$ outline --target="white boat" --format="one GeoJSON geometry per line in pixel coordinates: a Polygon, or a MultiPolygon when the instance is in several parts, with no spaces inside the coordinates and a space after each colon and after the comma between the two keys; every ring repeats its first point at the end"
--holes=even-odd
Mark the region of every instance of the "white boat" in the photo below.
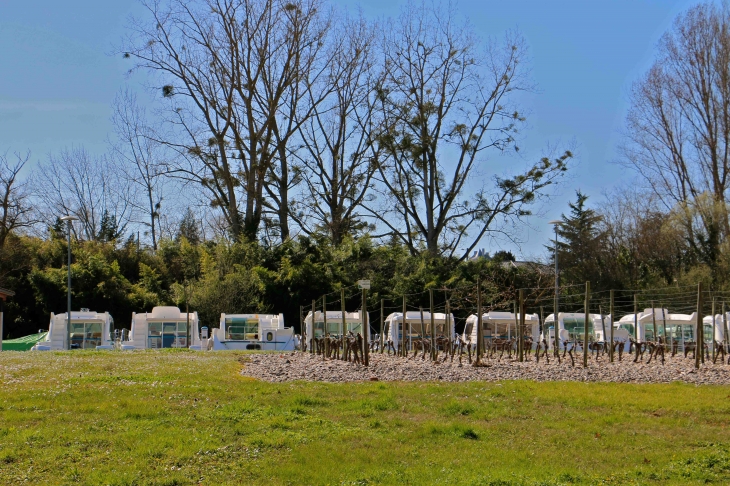
{"type": "MultiPolygon", "coordinates": [[[[418,339],[423,337],[427,338],[431,337],[430,327],[431,323],[431,313],[424,311],[422,316],[420,311],[407,311],[405,321],[405,333],[403,327],[404,320],[402,312],[398,313],[392,313],[386,317],[383,329],[384,339],[387,345],[387,340],[392,340],[395,348],[397,350],[400,342],[405,341],[407,349],[411,350],[411,344],[413,339],[418,339]],[[421,320],[423,315],[423,323],[421,320]]],[[[436,332],[436,336],[454,337],[454,319],[453,314],[438,313],[434,313],[434,324],[436,332]]]]}
{"type": "Polygon", "coordinates": [[[199,323],[197,311],[188,314],[181,312],[179,308],[168,306],[154,307],[150,313],[133,313],[131,327],[127,340],[123,341],[120,347],[124,350],[139,349],[186,348],[202,350],[198,327],[199,323]],[[190,328],[190,332],[188,335],[188,323],[190,328]]]}
{"type": "MultiPolygon", "coordinates": [[[[308,341],[313,337],[321,337],[324,333],[324,314],[320,311],[316,311],[313,323],[311,310],[304,319],[304,325],[308,341]]],[[[364,337],[361,312],[357,311],[355,312],[345,312],[344,334],[351,332],[354,334],[361,333],[364,337]]],[[[331,335],[336,335],[338,336],[343,334],[343,320],[341,311],[327,311],[326,315],[327,321],[327,333],[331,335]]],[[[368,338],[372,337],[369,334],[368,338]]]]}
{"type": "MultiPolygon", "coordinates": [[[[563,349],[563,341],[577,341],[580,343],[584,342],[585,326],[585,313],[568,313],[560,312],[558,315],[558,327],[559,349],[563,349]]],[[[588,331],[589,335],[589,339],[599,342],[605,342],[610,340],[610,328],[612,321],[611,315],[589,314],[588,331]]],[[[545,318],[545,322],[543,328],[543,336],[548,342],[551,349],[554,347],[555,339],[555,335],[554,314],[550,314],[545,318]]],[[[614,323],[614,340],[628,343],[629,333],[625,329],[617,327],[614,323]]]]}
{"type": "MultiPolygon", "coordinates": [[[[494,339],[511,339],[517,337],[517,326],[520,315],[508,312],[493,311],[482,314],[482,323],[484,344],[486,345],[494,339]]],[[[525,337],[531,337],[533,340],[533,349],[537,346],[540,336],[540,324],[538,314],[525,314],[525,337]]],[[[470,341],[475,347],[478,340],[477,335],[478,328],[477,323],[478,317],[475,313],[467,318],[464,330],[463,337],[464,341],[470,341]]]]}
{"type": "MultiPolygon", "coordinates": [[[[617,323],[620,329],[624,329],[628,332],[630,337],[640,342],[655,341],[654,330],[654,323],[656,323],[657,335],[664,338],[666,328],[667,337],[672,340],[677,340],[682,348],[685,341],[694,341],[695,331],[697,323],[697,313],[687,314],[672,314],[665,308],[648,308],[636,314],[631,313],[623,316],[617,323]]],[[[706,324],[706,336],[712,336],[711,317],[706,324]]]]}
{"type": "Polygon", "coordinates": [[[705,332],[705,341],[711,342],[710,336],[714,335],[714,340],[724,344],[725,330],[726,325],[730,330],[730,312],[727,312],[723,321],[723,314],[715,314],[714,324],[713,322],[712,316],[706,316],[703,320],[705,332]],[[714,334],[713,331],[713,325],[714,327],[714,334]]]}
{"type": "Polygon", "coordinates": [[[284,327],[284,314],[273,315],[269,314],[221,314],[219,327],[212,329],[211,335],[207,343],[203,339],[203,346],[213,350],[253,350],[276,351],[293,351],[299,343],[293,329],[284,327]]]}
{"type": "Polygon", "coordinates": [[[30,349],[39,351],[56,350],[91,349],[113,349],[114,345],[111,336],[114,330],[114,322],[112,317],[108,312],[99,313],[83,308],[79,311],[72,311],[70,324],[68,320],[68,313],[54,314],[52,312],[48,332],[44,340],[39,342],[30,349]]]}

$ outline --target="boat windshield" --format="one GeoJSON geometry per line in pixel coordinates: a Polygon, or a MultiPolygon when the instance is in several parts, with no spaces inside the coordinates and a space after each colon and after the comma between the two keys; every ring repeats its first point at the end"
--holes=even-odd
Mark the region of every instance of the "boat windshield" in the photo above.
{"type": "MultiPolygon", "coordinates": [[[[334,319],[327,318],[327,332],[332,335],[340,335],[342,331],[342,318],[332,318],[334,319]]],[[[350,330],[353,334],[362,333],[362,326],[360,322],[351,322],[346,322],[345,333],[346,335],[350,330]]],[[[323,320],[314,321],[314,336],[318,337],[323,334],[324,324],[323,320]]]]}
{"type": "Polygon", "coordinates": [[[183,348],[187,347],[187,320],[181,321],[152,321],[148,323],[148,348],[183,348]]]}
{"type": "MultiPolygon", "coordinates": [[[[583,340],[584,336],[585,328],[585,317],[567,317],[563,319],[564,327],[569,333],[571,339],[583,340]]],[[[589,335],[593,335],[594,331],[593,324],[593,320],[589,318],[588,325],[588,331],[589,335]]]]}
{"type": "Polygon", "coordinates": [[[72,321],[69,332],[69,349],[93,349],[102,344],[102,322],[98,321],[72,321]]]}
{"type": "Polygon", "coordinates": [[[228,317],[225,319],[226,325],[226,340],[259,340],[259,319],[255,318],[235,317],[228,317]]]}

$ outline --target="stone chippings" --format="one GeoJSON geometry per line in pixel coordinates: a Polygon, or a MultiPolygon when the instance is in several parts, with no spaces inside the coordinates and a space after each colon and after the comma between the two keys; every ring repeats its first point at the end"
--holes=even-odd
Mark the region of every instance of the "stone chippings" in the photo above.
{"type": "Polygon", "coordinates": [[[609,363],[607,356],[596,362],[592,357],[587,368],[582,367],[582,356],[576,362],[576,367],[571,366],[569,356],[558,365],[553,358],[548,365],[541,359],[540,363],[535,363],[534,359],[521,363],[514,360],[488,360],[485,366],[473,367],[465,358],[461,367],[456,357],[454,362],[436,363],[426,360],[397,357],[371,353],[369,367],[337,360],[323,360],[321,356],[298,352],[278,354],[252,354],[243,361],[242,375],[270,382],[305,381],[336,382],[376,381],[445,381],[450,382],[520,380],[642,383],[667,383],[678,381],[696,384],[730,384],[730,365],[705,363],[697,371],[691,358],[676,357],[667,359],[664,365],[652,361],[649,365],[645,362],[633,363],[631,358],[609,363]]]}

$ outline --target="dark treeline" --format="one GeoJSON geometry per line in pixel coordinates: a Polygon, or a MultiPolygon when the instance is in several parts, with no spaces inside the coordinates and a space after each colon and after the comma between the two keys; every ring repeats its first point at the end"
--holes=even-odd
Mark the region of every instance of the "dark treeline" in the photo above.
{"type": "MultiPolygon", "coordinates": [[[[174,239],[161,239],[157,250],[139,246],[137,240],[101,242],[73,240],[72,285],[74,308],[84,307],[112,313],[117,326],[129,327],[132,312],[149,311],[155,305],[189,306],[199,312],[203,325],[215,325],[221,312],[283,312],[288,325],[299,326],[299,306],[308,310],[313,299],[321,309],[321,296],[335,292],[328,300],[339,311],[339,290],[346,287],[347,311],[360,309],[360,296],[354,285],[360,279],[371,279],[368,307],[377,323],[381,299],[386,299],[387,313],[400,309],[403,294],[407,295],[409,309],[429,306],[428,289],[433,289],[439,309],[448,298],[458,322],[476,309],[475,282],[482,279],[484,309],[510,310],[520,288],[527,289],[527,306],[535,313],[539,302],[550,313],[554,284],[553,262],[538,263],[516,262],[512,253],[504,252],[463,260],[443,256],[433,257],[427,251],[413,256],[407,246],[395,240],[379,244],[367,237],[346,239],[336,246],[325,236],[300,236],[272,248],[257,243],[222,240],[204,241],[183,221],[174,239]]],[[[591,281],[592,291],[685,287],[703,281],[708,289],[729,290],[730,280],[724,275],[730,275],[730,254],[723,251],[718,259],[719,271],[712,272],[689,242],[672,232],[677,231],[670,215],[646,211],[622,196],[605,202],[600,210],[589,207],[586,196],[580,193],[565,214],[559,232],[558,256],[560,261],[563,304],[580,311],[583,282],[591,281]]],[[[53,229],[47,238],[9,234],[0,259],[3,286],[16,290],[16,296],[7,303],[5,336],[19,336],[47,326],[49,312],[65,312],[67,242],[63,229],[53,229]]],[[[553,256],[554,243],[546,239],[546,255],[553,256]]]]}

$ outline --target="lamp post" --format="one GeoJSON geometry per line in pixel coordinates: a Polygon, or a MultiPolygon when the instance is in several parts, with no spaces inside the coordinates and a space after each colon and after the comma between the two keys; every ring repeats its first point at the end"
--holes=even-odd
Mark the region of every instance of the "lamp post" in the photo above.
{"type": "Polygon", "coordinates": [[[60,218],[63,221],[67,221],[67,231],[68,253],[68,263],[67,286],[67,328],[66,335],[70,334],[71,312],[71,239],[72,221],[79,219],[71,215],[67,215],[60,218]]]}
{"type": "Polygon", "coordinates": [[[559,276],[558,253],[558,228],[562,221],[560,220],[552,220],[548,223],[554,226],[555,236],[555,248],[554,252],[555,270],[555,285],[554,308],[554,316],[555,352],[559,353],[559,346],[558,327],[559,321],[558,317],[559,305],[559,276]]]}

